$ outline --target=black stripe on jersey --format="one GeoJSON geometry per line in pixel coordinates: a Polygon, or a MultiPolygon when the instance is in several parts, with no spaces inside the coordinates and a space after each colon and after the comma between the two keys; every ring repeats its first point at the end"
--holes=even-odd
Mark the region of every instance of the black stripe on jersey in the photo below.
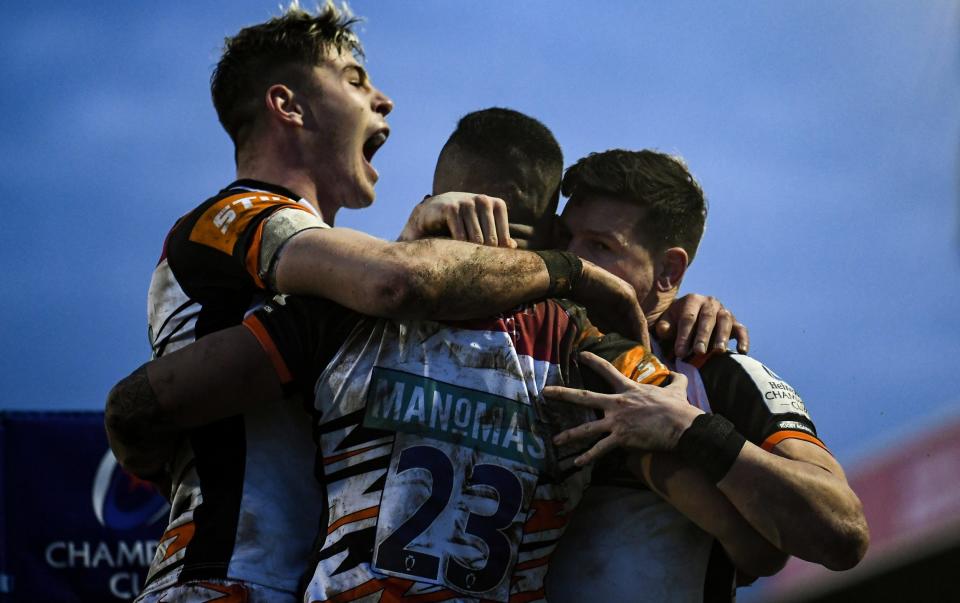
{"type": "Polygon", "coordinates": [[[150,577],[150,579],[145,582],[144,586],[144,590],[149,586],[155,583],[165,576],[176,570],[180,569],[183,565],[179,563],[173,563],[169,565],[158,571],[150,577]]]}
{"type": "MultiPolygon", "coordinates": [[[[195,300],[189,299],[175,309],[168,315],[154,335],[158,338],[157,343],[154,347],[161,349],[166,346],[167,341],[182,328],[187,321],[182,321],[169,333],[160,338],[165,329],[172,319],[176,317],[183,311],[189,307],[197,303],[195,300]]],[[[155,354],[158,356],[162,355],[162,351],[155,354]]]]}
{"type": "Polygon", "coordinates": [[[386,470],[389,466],[391,457],[390,454],[384,454],[383,456],[356,464],[336,472],[326,474],[327,483],[331,483],[371,471],[380,470],[386,470]]]}
{"type": "Polygon", "coordinates": [[[377,492],[382,492],[385,487],[387,475],[386,471],[382,476],[372,483],[362,494],[371,494],[377,492]]]}
{"type": "Polygon", "coordinates": [[[554,546],[560,539],[551,539],[549,540],[543,540],[526,542],[522,542],[519,544],[518,551],[522,553],[527,552],[534,551],[552,546],[554,546]]]}
{"type": "Polygon", "coordinates": [[[327,559],[345,550],[350,551],[332,575],[336,575],[354,568],[362,563],[370,561],[375,542],[376,532],[376,525],[366,528],[347,533],[335,543],[322,550],[318,556],[319,561],[327,559]]]}
{"type": "Polygon", "coordinates": [[[195,454],[197,474],[200,482],[203,501],[194,510],[195,531],[184,558],[184,569],[177,581],[181,583],[194,579],[226,578],[228,564],[233,552],[237,530],[245,469],[246,444],[244,422],[242,416],[236,416],[190,431],[189,438],[195,454]]]}
{"type": "Polygon", "coordinates": [[[296,201],[302,200],[302,196],[288,189],[278,185],[251,179],[240,179],[229,184],[220,194],[235,194],[235,189],[270,192],[290,199],[296,201]]]}
{"type": "Polygon", "coordinates": [[[339,451],[344,450],[394,435],[394,432],[387,431],[365,427],[362,423],[366,410],[362,409],[325,423],[320,423],[315,431],[319,436],[355,426],[333,450],[339,451]]]}
{"type": "Polygon", "coordinates": [[[712,412],[722,415],[733,422],[739,432],[754,444],[760,445],[773,433],[780,430],[778,424],[784,420],[795,421],[805,426],[815,435],[816,429],[812,421],[800,414],[790,413],[772,413],[762,392],[744,367],[734,358],[735,354],[713,354],[699,370],[712,412]]]}
{"type": "MultiPolygon", "coordinates": [[[[154,346],[154,353],[157,358],[163,355],[166,347],[171,339],[188,323],[191,317],[190,316],[186,316],[165,336],[162,339],[158,340],[154,346]]],[[[181,307],[181,309],[193,304],[194,302],[191,301],[181,307]]],[[[166,321],[163,326],[166,326],[166,321]]],[[[180,309],[177,310],[179,313],[180,309]]]]}
{"type": "Polygon", "coordinates": [[[704,580],[703,599],[704,603],[730,603],[735,600],[736,588],[736,572],[732,563],[718,540],[714,540],[712,546],[704,580]]]}

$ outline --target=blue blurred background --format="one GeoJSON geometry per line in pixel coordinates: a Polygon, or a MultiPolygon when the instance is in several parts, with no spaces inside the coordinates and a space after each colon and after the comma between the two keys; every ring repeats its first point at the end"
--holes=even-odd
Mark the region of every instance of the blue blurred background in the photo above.
{"type": "MultiPolygon", "coordinates": [[[[830,448],[849,466],[922,427],[960,414],[960,326],[960,243],[958,239],[958,151],[960,147],[960,3],[944,1],[590,3],[569,1],[388,3],[355,0],[353,10],[368,19],[361,29],[373,81],[396,101],[390,140],[374,161],[382,176],[373,208],[341,212],[337,223],[393,239],[410,209],[429,189],[436,155],[461,114],[495,104],[535,115],[555,131],[569,164],[592,150],[650,147],[682,155],[705,188],[711,205],[707,233],[684,288],[718,296],[751,328],[752,353],[798,388],[830,448]]],[[[6,212],[0,225],[2,409],[99,409],[110,385],[148,358],[144,295],[166,231],[176,218],[233,178],[232,148],[209,102],[208,79],[224,36],[280,12],[270,0],[190,3],[76,2],[6,3],[0,49],[1,191],[6,212]]]]}

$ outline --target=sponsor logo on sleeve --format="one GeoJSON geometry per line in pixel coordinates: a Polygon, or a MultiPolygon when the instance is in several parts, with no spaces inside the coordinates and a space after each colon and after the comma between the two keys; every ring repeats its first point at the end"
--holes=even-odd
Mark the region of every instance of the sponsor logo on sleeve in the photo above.
{"type": "Polygon", "coordinates": [[[777,423],[777,431],[800,431],[815,436],[814,432],[805,424],[794,421],[781,421],[777,423]]]}
{"type": "Polygon", "coordinates": [[[770,412],[777,414],[792,413],[801,415],[809,419],[805,405],[799,393],[770,369],[761,363],[749,357],[740,355],[730,356],[747,372],[755,384],[763,398],[770,412]]]}

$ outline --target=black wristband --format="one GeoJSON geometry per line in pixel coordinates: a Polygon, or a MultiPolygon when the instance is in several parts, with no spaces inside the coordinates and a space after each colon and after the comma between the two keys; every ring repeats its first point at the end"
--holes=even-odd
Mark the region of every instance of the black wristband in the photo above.
{"type": "Polygon", "coordinates": [[[676,451],[684,461],[693,466],[703,470],[714,484],[721,481],[735,461],[746,441],[729,420],[717,414],[700,414],[693,422],[690,427],[683,432],[677,443],[676,451]]]}
{"type": "Polygon", "coordinates": [[[549,289],[545,297],[566,297],[572,292],[583,271],[583,264],[579,257],[572,253],[553,250],[534,252],[544,261],[550,280],[549,289]]]}

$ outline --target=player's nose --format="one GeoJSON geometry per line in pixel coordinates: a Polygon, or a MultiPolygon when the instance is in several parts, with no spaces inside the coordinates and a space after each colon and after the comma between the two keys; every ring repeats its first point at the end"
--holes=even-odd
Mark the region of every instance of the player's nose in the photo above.
{"type": "Polygon", "coordinates": [[[373,93],[372,107],[375,112],[380,114],[385,117],[394,109],[394,102],[387,95],[377,88],[374,88],[373,93]]]}

